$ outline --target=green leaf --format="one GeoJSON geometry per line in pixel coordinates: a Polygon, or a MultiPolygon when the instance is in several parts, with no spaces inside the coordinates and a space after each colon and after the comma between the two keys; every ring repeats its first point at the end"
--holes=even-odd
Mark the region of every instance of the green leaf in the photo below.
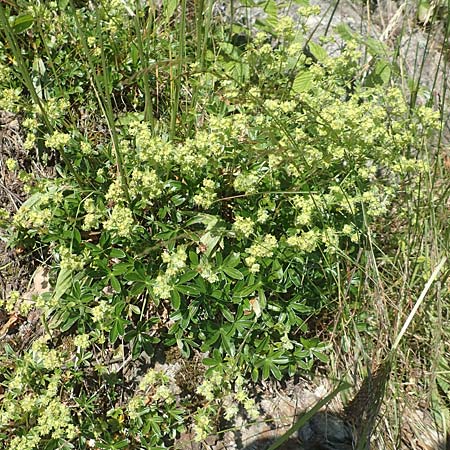
{"type": "Polygon", "coordinates": [[[116,258],[120,259],[126,257],[126,253],[122,250],[117,248],[112,248],[110,252],[110,257],[112,258],[116,258]]]}
{"type": "Polygon", "coordinates": [[[189,271],[185,273],[178,279],[178,283],[181,284],[185,283],[197,277],[198,276],[198,272],[194,271],[189,271]]]}
{"type": "Polygon", "coordinates": [[[265,363],[262,368],[262,379],[265,380],[269,377],[270,373],[270,367],[271,369],[270,363],[265,363]]]}
{"type": "Polygon", "coordinates": [[[177,288],[178,291],[186,295],[197,296],[201,293],[198,287],[194,285],[178,285],[177,288]]]}
{"type": "Polygon", "coordinates": [[[357,34],[354,32],[352,30],[348,25],[343,23],[336,26],[335,29],[339,35],[344,41],[348,41],[355,40],[357,34]]]}
{"type": "Polygon", "coordinates": [[[231,336],[228,336],[224,329],[221,329],[220,332],[222,339],[222,345],[227,354],[231,355],[229,356],[234,356],[235,354],[235,347],[234,342],[231,338],[231,336]]]}
{"type": "Polygon", "coordinates": [[[205,256],[209,257],[212,253],[221,240],[222,236],[212,235],[209,231],[202,236],[200,240],[206,247],[205,256]]]}
{"type": "Polygon", "coordinates": [[[327,60],[328,58],[328,54],[324,48],[318,44],[312,41],[308,44],[311,53],[317,60],[319,62],[323,62],[327,60]]]}
{"type": "Polygon", "coordinates": [[[72,269],[62,268],[59,272],[54,291],[53,296],[53,301],[57,302],[68,290],[72,283],[72,269]]]}
{"type": "Polygon", "coordinates": [[[112,328],[110,332],[110,342],[114,344],[118,337],[123,335],[124,333],[124,322],[122,319],[118,319],[114,321],[112,328]]]}
{"type": "Polygon", "coordinates": [[[231,278],[238,280],[242,280],[244,277],[244,275],[238,270],[234,268],[225,266],[223,267],[222,268],[223,272],[225,273],[231,278]]]}
{"type": "Polygon", "coordinates": [[[226,308],[228,307],[222,307],[221,310],[222,314],[227,321],[231,323],[233,323],[235,322],[235,318],[233,314],[226,308]]]}
{"type": "Polygon", "coordinates": [[[167,21],[171,18],[174,13],[178,3],[178,0],[166,0],[165,4],[164,15],[166,21],[167,21]]]}
{"type": "Polygon", "coordinates": [[[325,354],[318,351],[312,350],[313,355],[317,358],[322,362],[324,363],[328,363],[329,361],[329,357],[325,354]]]}
{"type": "Polygon", "coordinates": [[[223,263],[224,266],[231,267],[233,268],[239,264],[240,260],[240,253],[234,252],[232,253],[226,257],[223,263]]]}
{"type": "Polygon", "coordinates": [[[72,326],[79,318],[78,314],[74,316],[69,316],[69,318],[62,323],[60,327],[61,332],[65,332],[69,330],[72,326]]]}
{"type": "Polygon", "coordinates": [[[175,288],[171,293],[171,301],[172,307],[176,310],[178,310],[180,308],[181,302],[181,297],[179,293],[175,288]]]}
{"type": "Polygon", "coordinates": [[[175,194],[177,195],[172,196],[171,200],[172,202],[175,206],[179,206],[185,202],[187,198],[179,194],[175,194]]]}
{"type": "Polygon", "coordinates": [[[313,77],[313,76],[309,70],[305,69],[304,69],[300,71],[299,72],[294,80],[292,87],[292,92],[295,93],[299,93],[306,92],[312,88],[313,84],[312,85],[313,77]]]}
{"type": "Polygon", "coordinates": [[[281,380],[282,378],[282,374],[278,367],[276,366],[272,366],[271,368],[271,372],[273,375],[277,380],[281,380]]]}
{"type": "Polygon", "coordinates": [[[125,439],[116,443],[114,443],[114,449],[121,449],[129,446],[130,442],[128,439],[125,439]]]}
{"type": "Polygon", "coordinates": [[[122,275],[127,272],[132,268],[132,265],[129,263],[117,263],[119,264],[115,264],[112,269],[112,273],[117,276],[120,275],[122,275]]]}
{"type": "Polygon", "coordinates": [[[111,273],[110,278],[111,286],[116,293],[120,293],[121,291],[121,285],[118,279],[112,274],[111,273]]]}
{"type": "Polygon", "coordinates": [[[268,16],[265,22],[271,26],[275,27],[278,23],[278,16],[277,18],[278,11],[278,7],[275,1],[276,0],[266,0],[264,7],[264,11],[267,15],[268,16]]]}
{"type": "Polygon", "coordinates": [[[235,296],[243,298],[248,296],[255,292],[261,285],[261,281],[257,283],[242,289],[234,294],[235,296]]]}
{"type": "Polygon", "coordinates": [[[130,311],[134,314],[139,315],[141,312],[140,308],[136,305],[133,304],[129,304],[128,307],[130,311]]]}
{"type": "Polygon", "coordinates": [[[21,15],[15,18],[14,22],[13,23],[13,28],[15,32],[16,33],[20,33],[26,30],[32,26],[34,19],[31,15],[27,14],[23,15],[21,15]]]}

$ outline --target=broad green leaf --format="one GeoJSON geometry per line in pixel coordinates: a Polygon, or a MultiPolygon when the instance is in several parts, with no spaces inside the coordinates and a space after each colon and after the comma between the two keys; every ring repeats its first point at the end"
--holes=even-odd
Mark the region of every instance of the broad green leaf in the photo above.
{"type": "Polygon", "coordinates": [[[118,327],[118,323],[119,322],[115,321],[110,332],[109,336],[110,342],[114,344],[117,339],[119,335],[118,327]]]}
{"type": "Polygon", "coordinates": [[[181,302],[181,297],[179,293],[175,288],[171,293],[171,299],[172,307],[176,310],[178,310],[180,308],[181,302]]]}
{"type": "Polygon", "coordinates": [[[61,324],[60,328],[61,332],[65,332],[69,330],[72,326],[79,318],[78,314],[74,316],[71,316],[61,324]]]}
{"type": "Polygon", "coordinates": [[[341,38],[345,41],[347,41],[354,40],[357,35],[347,24],[342,23],[336,26],[335,29],[341,38]]]}
{"type": "Polygon", "coordinates": [[[112,248],[110,252],[110,257],[115,258],[124,258],[126,255],[124,251],[118,248],[112,248]]]}
{"type": "Polygon", "coordinates": [[[244,275],[238,270],[234,268],[225,266],[223,267],[222,268],[223,272],[225,273],[231,278],[238,280],[242,280],[244,277],[244,275]]]}
{"type": "Polygon", "coordinates": [[[223,263],[224,266],[235,268],[234,267],[239,264],[240,260],[240,253],[234,252],[232,253],[226,257],[223,263]]]}
{"type": "Polygon", "coordinates": [[[112,273],[117,276],[117,275],[121,275],[129,271],[132,267],[133,266],[129,263],[117,263],[119,264],[115,264],[112,269],[112,273]]]}
{"type": "Polygon", "coordinates": [[[240,297],[246,297],[250,295],[256,291],[261,285],[261,282],[259,282],[255,284],[242,289],[234,294],[235,296],[240,297]]]}
{"type": "Polygon", "coordinates": [[[111,274],[110,277],[111,286],[116,293],[120,293],[121,291],[121,285],[119,281],[115,276],[111,274]]]}
{"type": "Polygon", "coordinates": [[[312,74],[309,70],[305,69],[304,69],[300,71],[299,72],[295,78],[292,87],[292,92],[297,93],[299,93],[306,92],[312,88],[313,75],[312,74]]]}
{"type": "Polygon", "coordinates": [[[178,3],[178,0],[167,0],[165,3],[164,15],[167,22],[170,18],[171,18],[174,13],[178,3]]]}
{"type": "Polygon", "coordinates": [[[202,236],[200,240],[206,247],[205,256],[209,257],[212,253],[221,240],[222,236],[212,235],[209,231],[202,236]]]}
{"type": "Polygon", "coordinates": [[[278,367],[276,366],[272,366],[271,368],[271,372],[273,375],[277,380],[281,380],[282,376],[282,374],[278,367]]]}
{"type": "Polygon", "coordinates": [[[67,292],[70,287],[72,283],[72,269],[62,268],[59,272],[54,291],[53,296],[53,300],[56,302],[67,292]]]}
{"type": "Polygon", "coordinates": [[[328,59],[328,54],[324,48],[318,44],[312,41],[308,44],[311,53],[317,60],[319,62],[323,62],[328,59]]]}
{"type": "Polygon", "coordinates": [[[265,23],[272,27],[276,27],[278,23],[278,7],[275,1],[276,0],[267,0],[265,3],[264,7],[264,11],[267,15],[267,19],[265,19],[265,23]]]}
{"type": "Polygon", "coordinates": [[[179,284],[183,284],[197,277],[199,273],[195,271],[188,271],[179,277],[178,282],[179,284]]]}
{"type": "Polygon", "coordinates": [[[197,296],[200,294],[200,291],[198,287],[194,285],[178,285],[177,288],[178,291],[186,295],[197,296]]]}
{"type": "Polygon", "coordinates": [[[21,15],[15,18],[13,25],[13,30],[14,28],[15,33],[20,33],[26,30],[32,26],[34,20],[32,16],[28,14],[24,14],[26,15],[21,15]]]}
{"type": "Polygon", "coordinates": [[[234,315],[225,307],[221,308],[221,310],[224,317],[228,322],[233,323],[234,323],[235,319],[234,315]]]}

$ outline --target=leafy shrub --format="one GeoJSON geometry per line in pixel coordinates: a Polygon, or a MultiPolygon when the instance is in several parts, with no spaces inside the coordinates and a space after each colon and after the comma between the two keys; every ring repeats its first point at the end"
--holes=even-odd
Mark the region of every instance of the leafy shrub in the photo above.
{"type": "MultiPolygon", "coordinates": [[[[196,351],[207,352],[208,377],[223,376],[230,365],[240,374],[250,374],[254,381],[310,369],[316,360],[327,362],[327,343],[310,332],[309,318],[335,311],[340,270],[365,246],[366,230],[372,221],[389,211],[406,178],[414,185],[427,165],[414,157],[418,133],[436,125],[437,116],[424,106],[410,112],[401,91],[382,79],[367,85],[361,72],[361,54],[356,43],[349,39],[339,56],[331,57],[323,46],[306,40],[306,28],[297,33],[288,17],[267,22],[245,47],[235,45],[219,31],[202,52],[201,64],[182,65],[177,88],[166,56],[196,54],[188,35],[186,54],[179,49],[186,45],[164,22],[157,22],[152,9],[138,11],[135,23],[120,2],[111,2],[118,7],[62,11],[39,8],[54,21],[39,21],[35,10],[29,32],[34,38],[45,29],[44,49],[58,38],[66,53],[79,56],[68,60],[47,51],[47,63],[56,73],[44,72],[51,81],[40,90],[41,109],[27,110],[28,147],[47,148],[47,155],[61,155],[72,164],[72,175],[64,164],[60,178],[31,180],[28,187],[31,195],[12,220],[16,231],[11,244],[33,248],[44,245],[51,257],[53,291],[35,299],[51,332],[87,339],[71,366],[69,378],[86,376],[94,348],[110,349],[125,345],[133,359],[154,354],[156,347],[178,347],[186,358],[196,351]],[[148,78],[146,86],[125,82],[140,67],[139,40],[145,30],[136,31],[143,23],[152,24],[154,36],[161,30],[161,39],[148,40],[147,58],[155,57],[162,81],[148,78]],[[185,112],[173,106],[179,125],[165,107],[150,113],[145,88],[155,92],[161,82],[161,104],[196,96],[185,112]],[[84,110],[93,116],[85,127],[75,125],[84,110]],[[108,99],[123,99],[124,108],[113,108],[108,99]],[[95,94],[105,113],[105,120],[93,105],[95,94]],[[88,126],[98,120],[93,135],[88,126]],[[112,138],[100,130],[107,125],[112,138]]],[[[126,446],[124,419],[143,445],[164,445],[183,428],[183,410],[161,374],[152,381],[152,404],[147,401],[144,387],[121,409],[108,399],[109,418],[91,422],[81,420],[76,431],[66,414],[67,407],[54,397],[63,372],[49,371],[42,374],[42,384],[36,387],[24,380],[3,404],[0,431],[14,421],[18,437],[10,441],[10,447],[34,448],[27,440],[48,438],[48,448],[66,444],[77,434],[95,437],[102,429],[105,448],[121,448],[111,428],[117,430],[126,446]],[[39,428],[49,404],[58,409],[61,423],[45,430],[39,428]],[[27,392],[32,392],[32,406],[26,411],[27,392]]],[[[90,416],[102,400],[89,398],[88,389],[74,382],[70,387],[82,393],[69,401],[82,415],[90,416]]],[[[17,103],[8,93],[21,91],[16,80],[3,90],[3,106],[15,111],[17,103]]],[[[196,421],[199,435],[210,431],[208,410],[199,410],[196,421]]],[[[237,374],[227,381],[227,392],[233,391],[237,374]]],[[[22,58],[33,60],[31,47],[22,58]]],[[[15,375],[5,384],[14,386],[15,375]]]]}

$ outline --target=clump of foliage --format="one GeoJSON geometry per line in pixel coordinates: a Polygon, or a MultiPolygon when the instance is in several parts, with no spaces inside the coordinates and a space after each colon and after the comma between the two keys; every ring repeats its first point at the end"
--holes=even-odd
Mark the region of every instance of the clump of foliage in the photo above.
{"type": "MultiPolygon", "coordinates": [[[[9,348],[0,372],[7,393],[1,402],[0,435],[10,448],[166,448],[189,423],[188,405],[165,375],[151,369],[136,386],[121,387],[122,367],[112,377],[104,358],[120,350],[133,360],[176,345],[187,359],[195,352],[208,353],[206,378],[199,390],[205,404],[194,413],[197,437],[201,439],[214,429],[211,419],[225,408],[228,421],[232,419],[239,401],[253,420],[257,416],[242,377],[250,376],[254,381],[310,370],[316,361],[326,362],[328,342],[312,333],[310,319],[335,312],[341,274],[366,244],[366,226],[391,209],[398,191],[417,182],[428,165],[416,158],[417,137],[437,125],[437,115],[425,106],[410,111],[400,90],[392,86],[386,73],[362,73],[359,45],[349,37],[338,56],[329,56],[325,46],[309,41],[306,20],[316,10],[303,6],[299,28],[272,9],[256,34],[246,30],[248,44],[234,45],[233,31],[213,22],[211,5],[203,10],[176,9],[171,1],[159,12],[151,6],[131,8],[119,1],[105,0],[93,9],[62,1],[51,5],[22,3],[18,10],[3,5],[1,11],[5,32],[0,50],[1,72],[0,108],[23,114],[23,127],[29,131],[23,146],[57,168],[58,176],[45,179],[30,173],[25,178],[30,196],[12,219],[14,230],[9,243],[27,249],[46,248],[53,289],[26,304],[41,311],[46,333],[21,355],[9,348]],[[174,15],[178,18],[178,28],[171,22],[174,15]],[[57,343],[66,336],[66,347],[57,343]]],[[[5,306],[24,312],[22,299],[16,297],[5,306]]],[[[358,291],[358,280],[352,280],[351,290],[358,291]]]]}

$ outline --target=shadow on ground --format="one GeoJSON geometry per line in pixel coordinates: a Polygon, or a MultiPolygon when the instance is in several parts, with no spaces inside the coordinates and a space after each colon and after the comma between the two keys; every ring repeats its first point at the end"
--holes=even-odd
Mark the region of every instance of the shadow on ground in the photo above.
{"type": "MultiPolygon", "coordinates": [[[[280,450],[354,450],[354,441],[351,430],[339,415],[320,412],[313,417],[299,432],[294,434],[290,439],[277,448],[280,450]]],[[[447,438],[435,443],[427,442],[419,442],[415,445],[401,444],[398,450],[450,450],[450,434],[447,438]]],[[[246,446],[242,445],[236,447],[241,450],[268,450],[275,441],[275,439],[259,439],[246,446]]],[[[370,445],[371,450],[379,449],[378,445],[370,445]]]]}

